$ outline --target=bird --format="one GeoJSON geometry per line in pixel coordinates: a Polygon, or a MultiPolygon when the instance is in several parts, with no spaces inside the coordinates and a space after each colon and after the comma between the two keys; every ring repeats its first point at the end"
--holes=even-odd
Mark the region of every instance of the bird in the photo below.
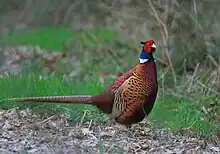
{"type": "Polygon", "coordinates": [[[9,101],[24,102],[33,102],[56,103],[60,103],[83,104],[87,104],[96,106],[99,110],[106,114],[117,123],[126,126],[127,128],[131,128],[131,125],[141,122],[152,110],[157,96],[158,89],[157,72],[156,63],[153,55],[156,50],[156,44],[154,40],[140,41],[142,47],[139,58],[139,62],[131,69],[114,80],[106,89],[99,93],[95,95],[83,95],[61,96],[52,96],[32,97],[8,98],[9,101]]]}

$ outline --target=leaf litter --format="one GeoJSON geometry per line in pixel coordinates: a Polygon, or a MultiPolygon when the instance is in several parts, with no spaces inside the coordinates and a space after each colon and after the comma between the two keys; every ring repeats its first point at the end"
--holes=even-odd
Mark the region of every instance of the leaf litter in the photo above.
{"type": "Polygon", "coordinates": [[[105,153],[133,153],[137,154],[148,153],[176,153],[180,154],[185,153],[220,153],[220,143],[209,143],[203,138],[197,136],[187,135],[179,133],[174,134],[165,129],[157,128],[148,122],[144,121],[135,125],[130,130],[120,125],[111,123],[107,124],[97,124],[92,122],[78,123],[74,124],[69,122],[67,116],[63,115],[54,115],[42,120],[39,115],[34,114],[28,109],[24,110],[20,110],[17,108],[6,110],[0,110],[0,153],[10,154],[23,152],[30,153],[48,153],[63,154],[78,153],[76,154],[85,153],[101,153],[101,149],[105,153]]]}

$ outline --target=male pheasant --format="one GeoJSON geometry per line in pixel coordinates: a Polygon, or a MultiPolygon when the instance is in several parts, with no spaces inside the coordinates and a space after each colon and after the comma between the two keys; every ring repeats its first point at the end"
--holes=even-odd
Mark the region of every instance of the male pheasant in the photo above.
{"type": "Polygon", "coordinates": [[[143,120],[151,111],[153,107],[155,100],[157,96],[158,87],[157,80],[157,74],[155,61],[153,55],[156,49],[156,45],[154,40],[149,40],[140,43],[144,45],[143,46],[139,59],[139,63],[134,68],[122,75],[112,83],[109,87],[99,94],[94,96],[88,95],[62,96],[57,96],[35,97],[13,98],[8,99],[12,101],[31,102],[45,102],[60,103],[87,104],[94,105],[98,108],[103,112],[107,114],[112,118],[118,123],[129,127],[133,124],[137,123],[143,120]]]}

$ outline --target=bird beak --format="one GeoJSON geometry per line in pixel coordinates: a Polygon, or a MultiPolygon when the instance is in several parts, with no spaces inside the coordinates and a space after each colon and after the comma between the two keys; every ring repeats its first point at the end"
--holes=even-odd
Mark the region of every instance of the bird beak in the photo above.
{"type": "Polygon", "coordinates": [[[141,41],[140,43],[144,45],[146,42],[141,41]]]}
{"type": "Polygon", "coordinates": [[[151,48],[157,49],[156,48],[156,46],[154,42],[151,46],[151,48]]]}

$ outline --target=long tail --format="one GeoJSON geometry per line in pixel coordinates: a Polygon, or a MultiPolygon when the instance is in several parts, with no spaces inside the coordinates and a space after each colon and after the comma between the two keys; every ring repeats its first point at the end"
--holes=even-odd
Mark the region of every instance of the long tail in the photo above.
{"type": "Polygon", "coordinates": [[[76,103],[83,104],[93,104],[92,97],[91,95],[77,95],[75,96],[53,96],[37,97],[30,97],[14,98],[8,98],[9,101],[26,102],[40,102],[57,103],[69,103],[78,104],[76,103]]]}

